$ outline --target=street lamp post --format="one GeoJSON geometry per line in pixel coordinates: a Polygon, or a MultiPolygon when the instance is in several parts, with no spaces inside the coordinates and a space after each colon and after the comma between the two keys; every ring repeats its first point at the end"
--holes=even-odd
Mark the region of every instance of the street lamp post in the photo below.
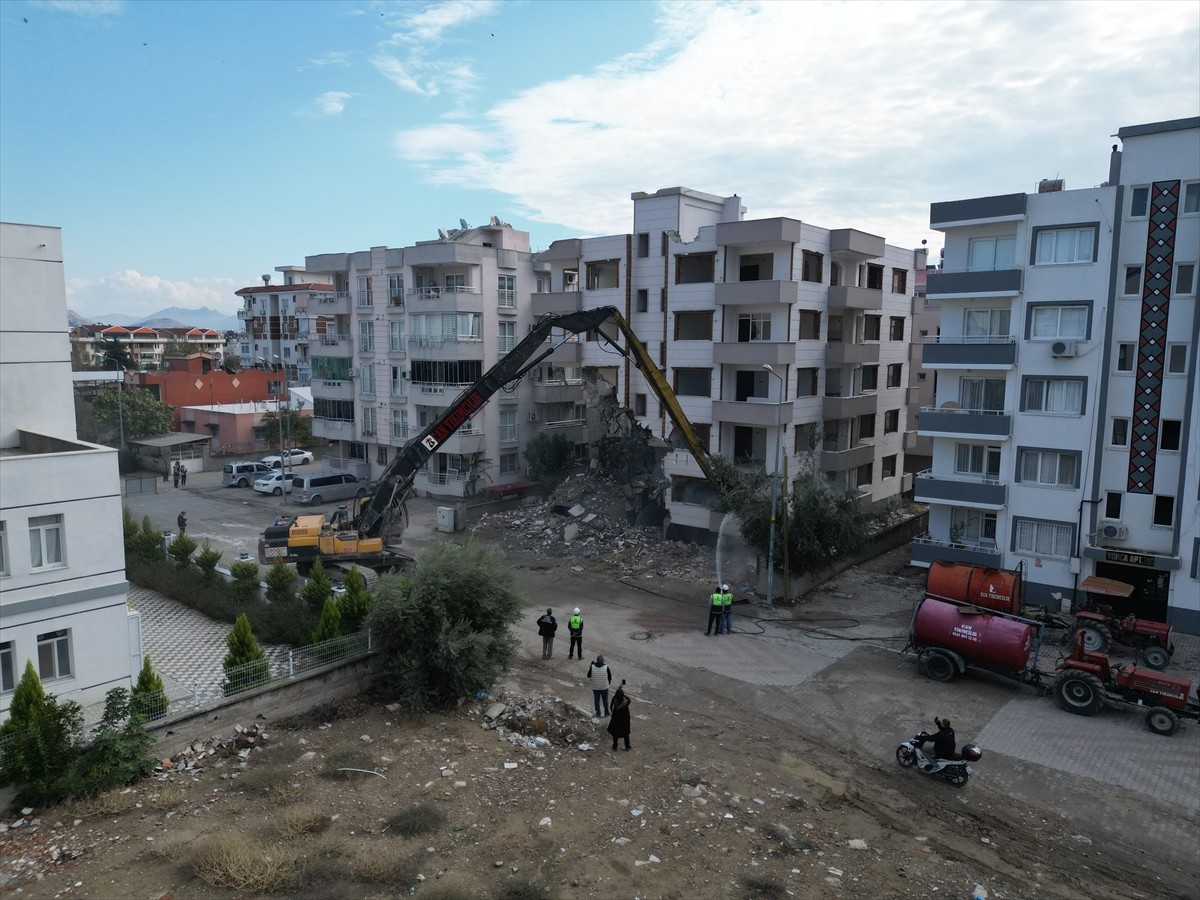
{"type": "Polygon", "coordinates": [[[782,420],[783,404],[786,391],[786,380],[769,365],[764,363],[763,368],[780,380],[780,395],[777,404],[777,440],[775,465],[772,484],[768,562],[768,580],[767,585],[768,605],[773,605],[774,597],[774,564],[776,525],[782,445],[784,440],[782,420]]]}

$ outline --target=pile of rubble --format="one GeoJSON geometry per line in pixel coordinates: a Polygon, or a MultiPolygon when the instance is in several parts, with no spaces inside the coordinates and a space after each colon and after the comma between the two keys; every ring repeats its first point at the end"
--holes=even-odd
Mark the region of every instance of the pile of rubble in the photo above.
{"type": "Polygon", "coordinates": [[[591,719],[586,713],[557,697],[542,696],[526,697],[510,692],[494,702],[479,705],[477,712],[483,720],[482,729],[493,731],[512,745],[537,750],[553,747],[575,747],[582,750],[591,749],[585,737],[594,731],[591,719]]]}
{"type": "Polygon", "coordinates": [[[206,739],[198,739],[187,745],[174,756],[162,758],[155,770],[157,774],[164,775],[170,773],[194,773],[219,761],[234,757],[243,760],[247,759],[253,750],[262,748],[268,740],[268,734],[257,724],[247,727],[237,724],[231,736],[214,735],[206,739]]]}
{"type": "Polygon", "coordinates": [[[15,885],[42,880],[51,868],[64,865],[81,857],[84,853],[105,842],[104,837],[91,831],[77,830],[84,820],[45,822],[33,807],[24,807],[18,816],[0,821],[0,894],[6,893],[15,885]]]}

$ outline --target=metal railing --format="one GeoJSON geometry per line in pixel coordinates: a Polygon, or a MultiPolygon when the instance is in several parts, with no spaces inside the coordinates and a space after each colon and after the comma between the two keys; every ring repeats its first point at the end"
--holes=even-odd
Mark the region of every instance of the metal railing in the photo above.
{"type": "Polygon", "coordinates": [[[916,478],[962,483],[993,485],[1001,485],[1005,483],[999,477],[991,478],[972,473],[934,474],[930,468],[916,473],[916,478]]]}
{"type": "Polygon", "coordinates": [[[1004,416],[1011,414],[1006,410],[977,409],[954,407],[950,408],[932,407],[920,407],[919,412],[961,414],[1004,416]]]}
{"type": "Polygon", "coordinates": [[[954,335],[942,334],[940,335],[926,335],[923,340],[923,344],[1011,344],[1016,343],[1017,339],[1014,335],[954,335]]]}

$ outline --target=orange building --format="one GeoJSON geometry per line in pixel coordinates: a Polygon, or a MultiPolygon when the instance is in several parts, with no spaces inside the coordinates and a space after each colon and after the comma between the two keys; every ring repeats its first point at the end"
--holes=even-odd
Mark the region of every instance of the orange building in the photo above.
{"type": "Polygon", "coordinates": [[[263,368],[247,369],[234,373],[227,372],[219,366],[211,355],[199,353],[183,357],[168,357],[163,361],[167,368],[163,371],[129,373],[127,384],[150,389],[160,401],[175,407],[172,428],[177,431],[181,430],[180,408],[184,407],[211,406],[251,403],[277,400],[286,390],[283,371],[263,368]]]}

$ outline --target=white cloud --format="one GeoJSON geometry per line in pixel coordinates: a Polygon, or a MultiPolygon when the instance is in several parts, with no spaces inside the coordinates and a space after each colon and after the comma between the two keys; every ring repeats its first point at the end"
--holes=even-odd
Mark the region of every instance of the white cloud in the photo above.
{"type": "Polygon", "coordinates": [[[498,4],[490,0],[446,0],[446,2],[429,4],[414,12],[404,11],[397,22],[398,30],[392,35],[392,43],[426,46],[433,42],[440,42],[446,33],[453,29],[491,15],[497,10],[498,4]]]}
{"type": "Polygon", "coordinates": [[[529,217],[595,234],[626,231],[630,220],[629,192],[681,184],[711,193],[741,193],[753,217],[790,214],[827,227],[859,227],[911,247],[927,236],[929,202],[1028,189],[1040,178],[1062,174],[1071,188],[1101,181],[1106,174],[1109,137],[1120,126],[1196,114],[1200,78],[1196,17],[1184,24],[1177,3],[945,3],[934,6],[905,3],[664,3],[645,47],[585,74],[538,85],[473,117],[476,127],[435,125],[399,131],[394,144],[401,156],[426,167],[430,181],[496,191],[515,197],[529,217]]]}
{"type": "Polygon", "coordinates": [[[379,54],[370,61],[381,74],[403,90],[426,96],[436,96],[439,92],[437,80],[430,76],[423,83],[416,73],[422,69],[430,68],[419,61],[410,60],[407,64],[394,56],[379,54]]]}
{"type": "Polygon", "coordinates": [[[67,306],[81,315],[100,315],[112,313],[124,313],[134,316],[151,314],[168,307],[178,307],[190,309],[211,308],[232,316],[242,304],[233,292],[246,285],[230,277],[194,278],[188,281],[173,281],[152,275],[144,275],[134,270],[126,270],[96,279],[70,278],[66,284],[67,306]]]}
{"type": "Polygon", "coordinates": [[[494,14],[500,6],[492,0],[449,0],[416,8],[401,6],[401,12],[388,21],[394,32],[371,62],[382,75],[402,90],[428,97],[446,93],[458,98],[471,94],[477,87],[478,79],[469,61],[455,56],[445,48],[452,39],[453,30],[494,14]]]}
{"type": "Polygon", "coordinates": [[[354,95],[339,91],[327,91],[318,96],[314,102],[322,115],[331,116],[337,116],[343,112],[346,101],[354,95]]]}
{"type": "Polygon", "coordinates": [[[310,60],[304,65],[299,67],[299,71],[329,67],[346,68],[352,66],[352,54],[345,51],[329,51],[318,57],[310,60]]]}
{"type": "Polygon", "coordinates": [[[103,16],[123,14],[126,4],[121,0],[44,0],[36,6],[39,6],[88,18],[97,18],[103,16]]]}

